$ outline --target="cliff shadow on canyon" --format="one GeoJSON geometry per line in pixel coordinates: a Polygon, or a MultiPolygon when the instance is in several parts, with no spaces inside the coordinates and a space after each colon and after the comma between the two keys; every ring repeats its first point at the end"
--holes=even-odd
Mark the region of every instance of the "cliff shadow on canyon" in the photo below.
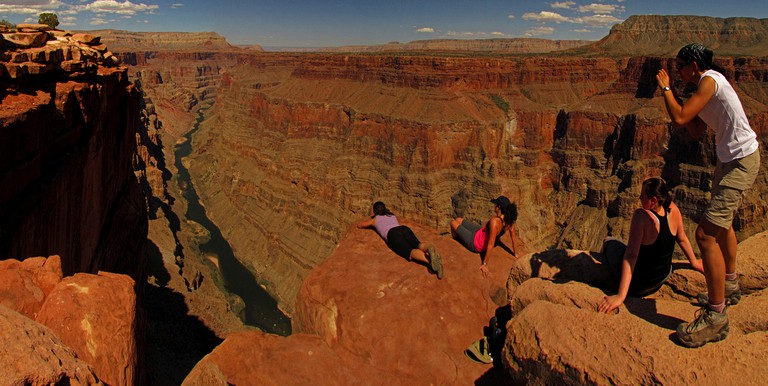
{"type": "Polygon", "coordinates": [[[165,285],[172,276],[164,268],[161,251],[152,241],[148,240],[147,256],[150,262],[150,275],[158,279],[156,283],[147,283],[142,305],[147,312],[147,377],[150,385],[179,385],[200,360],[222,342],[223,338],[219,337],[197,317],[190,314],[184,295],[165,285]]]}

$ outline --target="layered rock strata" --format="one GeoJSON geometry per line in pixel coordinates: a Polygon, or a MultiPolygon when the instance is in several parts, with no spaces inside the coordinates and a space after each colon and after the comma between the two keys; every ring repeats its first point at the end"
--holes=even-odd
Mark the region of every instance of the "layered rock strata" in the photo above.
{"type": "Polygon", "coordinates": [[[30,75],[34,76],[52,72],[63,72],[67,74],[90,73],[95,73],[99,66],[113,67],[119,64],[119,59],[108,50],[106,45],[100,42],[100,38],[95,35],[56,30],[46,25],[34,24],[18,24],[16,32],[3,33],[0,42],[0,78],[10,78],[15,79],[30,75]]]}
{"type": "MultiPolygon", "coordinates": [[[[0,183],[3,187],[0,196],[0,257],[7,258],[59,254],[64,273],[109,271],[127,273],[140,281],[144,274],[143,248],[147,227],[145,199],[140,187],[140,177],[134,174],[139,94],[129,82],[125,69],[107,67],[110,61],[95,49],[86,47],[98,39],[74,35],[54,39],[43,47],[3,49],[1,66],[6,69],[32,65],[19,60],[28,59],[50,71],[23,72],[22,79],[0,80],[4,85],[0,95],[0,142],[3,147],[0,158],[0,183]],[[79,64],[64,68],[67,59],[79,64]],[[93,51],[93,57],[81,53],[93,51]]],[[[49,36],[49,32],[20,32],[49,36]]]]}
{"type": "MultiPolygon", "coordinates": [[[[651,77],[659,67],[671,68],[673,61],[667,58],[506,58],[480,59],[437,57],[272,54],[243,56],[240,65],[223,69],[215,102],[195,139],[189,168],[211,218],[218,224],[240,258],[246,262],[289,314],[302,278],[331,252],[353,217],[368,212],[370,203],[381,198],[399,213],[446,232],[451,217],[464,216],[480,221],[486,218],[487,200],[503,192],[522,205],[518,226],[525,244],[536,250],[553,245],[596,248],[607,234],[625,238],[629,216],[636,205],[640,182],[650,176],[663,176],[674,189],[680,207],[693,225],[706,203],[714,158],[713,133],[698,143],[670,124],[651,77]]],[[[721,59],[734,82],[761,141],[765,141],[766,99],[762,93],[765,65],[761,59],[721,59]]],[[[765,229],[766,204],[759,197],[767,186],[762,173],[754,190],[749,191],[735,224],[742,237],[765,229]]],[[[673,78],[682,95],[681,80],[673,78]]]]}

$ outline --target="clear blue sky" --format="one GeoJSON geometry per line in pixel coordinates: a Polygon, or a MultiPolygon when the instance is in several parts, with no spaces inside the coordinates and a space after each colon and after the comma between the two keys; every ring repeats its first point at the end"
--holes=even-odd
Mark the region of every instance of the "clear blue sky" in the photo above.
{"type": "Polygon", "coordinates": [[[689,15],[768,18],[767,0],[726,1],[596,0],[583,1],[459,0],[325,0],[136,0],[0,0],[0,18],[16,23],[36,22],[39,12],[56,12],[61,22],[60,28],[81,30],[109,28],[136,31],[213,31],[225,36],[231,44],[258,44],[268,47],[313,47],[386,43],[392,41],[406,42],[415,40],[449,38],[461,39],[484,38],[539,37],[551,39],[580,39],[597,40],[607,35],[610,26],[636,14],[689,15]]]}

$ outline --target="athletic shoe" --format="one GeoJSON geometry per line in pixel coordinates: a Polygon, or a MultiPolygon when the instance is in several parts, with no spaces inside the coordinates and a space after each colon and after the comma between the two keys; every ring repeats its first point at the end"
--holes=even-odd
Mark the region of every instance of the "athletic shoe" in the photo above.
{"type": "MultiPolygon", "coordinates": [[[[737,304],[740,301],[742,294],[739,287],[738,279],[733,280],[725,280],[725,301],[728,306],[737,304]]],[[[705,292],[697,294],[697,303],[702,306],[708,304],[708,294],[705,292]]]]}
{"type": "Polygon", "coordinates": [[[441,257],[433,245],[429,245],[427,251],[429,255],[429,260],[432,271],[436,272],[438,279],[443,279],[444,271],[442,263],[441,257]]]}
{"type": "Polygon", "coordinates": [[[694,321],[690,323],[681,323],[677,328],[676,332],[679,342],[684,346],[690,348],[697,348],[709,342],[714,342],[722,340],[726,338],[729,332],[729,318],[725,312],[720,313],[710,310],[706,305],[697,310],[694,321]]]}

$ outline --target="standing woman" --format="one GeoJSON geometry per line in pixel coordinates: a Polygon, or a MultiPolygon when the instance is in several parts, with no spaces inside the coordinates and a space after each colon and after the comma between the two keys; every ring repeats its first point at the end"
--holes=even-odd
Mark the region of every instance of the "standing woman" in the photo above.
{"type": "Polygon", "coordinates": [[[659,290],[672,273],[672,258],[676,242],[680,246],[694,270],[703,272],[702,262],[696,259],[690,242],[686,234],[681,213],[672,200],[664,180],[660,178],[649,178],[643,182],[639,199],[643,208],[634,211],[631,221],[628,244],[613,238],[607,238],[603,245],[603,252],[612,275],[619,283],[616,295],[606,296],[599,302],[598,311],[607,313],[619,307],[628,296],[637,297],[645,297],[659,290]]]}
{"type": "Polygon", "coordinates": [[[369,220],[363,221],[357,224],[358,229],[369,228],[373,228],[386,243],[391,250],[400,256],[410,261],[416,261],[428,267],[430,271],[437,274],[438,280],[443,278],[444,272],[441,257],[437,252],[434,246],[421,243],[410,228],[399,224],[397,218],[392,212],[388,210],[383,202],[378,201],[374,203],[372,208],[373,214],[369,220]]]}
{"type": "Polygon", "coordinates": [[[483,226],[460,218],[455,218],[450,225],[453,238],[459,240],[469,251],[481,254],[481,264],[480,269],[483,275],[487,277],[489,273],[488,263],[492,252],[504,233],[508,233],[511,241],[513,254],[517,252],[514,235],[515,231],[514,225],[517,219],[517,206],[506,197],[502,195],[495,199],[489,200],[496,205],[494,209],[495,215],[489,219],[487,223],[483,226]]]}
{"type": "Polygon", "coordinates": [[[696,229],[696,240],[701,252],[707,286],[707,304],[700,309],[691,323],[681,323],[677,329],[677,338],[685,347],[698,347],[707,343],[724,339],[729,333],[729,322],[726,312],[726,300],[731,304],[736,304],[741,296],[736,269],[737,241],[732,224],[735,212],[739,205],[745,190],[752,186],[759,170],[760,160],[756,135],[750,126],[740,100],[732,87],[721,72],[716,71],[712,62],[713,52],[700,44],[694,43],[681,48],[676,59],[676,67],[683,81],[699,86],[692,96],[681,106],[670,88],[670,77],[663,68],[655,76],[662,91],[666,108],[675,125],[684,126],[694,138],[699,138],[709,126],[715,131],[717,163],[712,184],[711,199],[696,229]]]}

